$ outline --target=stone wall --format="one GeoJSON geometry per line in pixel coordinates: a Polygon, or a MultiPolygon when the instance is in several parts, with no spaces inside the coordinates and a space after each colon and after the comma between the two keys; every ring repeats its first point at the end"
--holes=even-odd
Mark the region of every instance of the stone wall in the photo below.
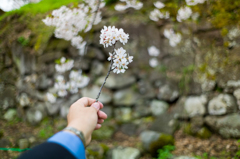
{"type": "MultiPolygon", "coordinates": [[[[109,64],[107,60],[108,50],[99,45],[99,39],[100,29],[105,25],[113,25],[123,28],[130,36],[129,43],[125,45],[126,51],[135,57],[125,74],[111,74],[103,90],[99,100],[105,105],[104,111],[111,117],[120,123],[114,130],[120,130],[129,135],[137,134],[142,136],[147,151],[149,144],[158,140],[162,133],[171,135],[181,126],[186,133],[207,139],[212,133],[217,133],[226,138],[240,138],[240,117],[239,113],[240,99],[240,62],[239,46],[240,35],[234,38],[236,44],[230,48],[223,45],[224,37],[220,34],[221,31],[206,22],[202,23],[188,22],[174,26],[183,34],[182,42],[176,47],[169,46],[169,42],[163,35],[163,29],[174,25],[168,22],[157,24],[138,17],[142,16],[127,10],[128,16],[122,13],[117,22],[112,22],[108,16],[116,17],[120,15],[105,10],[106,18],[95,29],[91,36],[91,41],[86,55],[82,57],[78,55],[78,51],[66,41],[54,38],[52,34],[47,40],[47,44],[34,51],[34,45],[23,46],[19,41],[15,40],[4,42],[0,49],[0,117],[9,121],[17,116],[35,126],[48,116],[66,118],[69,107],[76,100],[84,96],[95,98],[106,75],[109,64]],[[54,61],[63,56],[74,59],[74,69],[81,69],[90,79],[89,85],[81,90],[76,94],[70,95],[65,98],[58,98],[56,103],[52,104],[47,101],[45,94],[53,89],[55,73],[54,61]],[[155,68],[149,67],[149,58],[147,48],[154,45],[162,52],[158,55],[159,65],[155,68]],[[147,116],[151,121],[143,124],[147,116]],[[153,136],[148,140],[143,136],[153,136]],[[191,32],[186,28],[192,28],[191,32]]],[[[26,32],[26,27],[18,29],[19,35],[26,32]]],[[[14,22],[18,17],[11,17],[8,23],[14,22]]]]}

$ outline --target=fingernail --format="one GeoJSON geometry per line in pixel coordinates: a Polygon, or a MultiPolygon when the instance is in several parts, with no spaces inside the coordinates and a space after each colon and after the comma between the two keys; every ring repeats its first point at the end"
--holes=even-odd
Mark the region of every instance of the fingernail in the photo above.
{"type": "Polygon", "coordinates": [[[98,111],[100,108],[100,107],[99,103],[95,103],[91,105],[96,108],[98,111]]]}

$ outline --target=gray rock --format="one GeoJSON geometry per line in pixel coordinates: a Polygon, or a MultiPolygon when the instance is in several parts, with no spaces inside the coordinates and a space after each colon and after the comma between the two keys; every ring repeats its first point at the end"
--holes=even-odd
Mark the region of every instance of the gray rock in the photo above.
{"type": "Polygon", "coordinates": [[[113,101],[115,105],[119,105],[130,106],[136,104],[138,99],[138,95],[130,88],[122,90],[120,90],[115,93],[113,99],[113,101]]]}
{"type": "Polygon", "coordinates": [[[150,147],[151,143],[157,141],[161,135],[161,133],[153,131],[148,130],[144,130],[146,131],[143,131],[140,135],[141,142],[143,143],[143,148],[148,151],[150,150],[150,147]]]}
{"type": "Polygon", "coordinates": [[[240,136],[240,115],[238,114],[232,114],[223,117],[211,116],[207,116],[205,119],[205,123],[211,128],[216,131],[222,136],[225,138],[239,138],[240,136]]]}
{"type": "Polygon", "coordinates": [[[184,105],[184,108],[188,116],[191,117],[199,115],[204,115],[206,112],[207,97],[203,95],[201,96],[192,96],[187,98],[184,105]]]}
{"type": "Polygon", "coordinates": [[[73,95],[70,97],[71,98],[64,101],[63,102],[61,105],[60,112],[60,116],[63,118],[67,118],[67,115],[69,111],[70,106],[79,99],[80,99],[81,96],[78,94],[74,94],[76,95],[73,95]]]}
{"type": "Polygon", "coordinates": [[[49,116],[50,115],[55,115],[59,112],[61,105],[63,102],[63,100],[58,100],[53,104],[48,102],[44,103],[46,104],[47,111],[49,116]]]}
{"type": "Polygon", "coordinates": [[[144,99],[139,99],[136,104],[133,111],[133,116],[137,118],[143,117],[151,115],[150,103],[152,103],[148,100],[144,99]]]}
{"type": "Polygon", "coordinates": [[[26,111],[26,115],[27,119],[30,124],[35,125],[41,122],[41,121],[46,115],[47,114],[45,109],[45,105],[40,103],[35,107],[33,107],[29,109],[26,111]]]}
{"type": "Polygon", "coordinates": [[[0,108],[1,106],[3,110],[5,110],[11,107],[14,107],[15,105],[15,100],[12,96],[12,98],[8,97],[3,98],[5,97],[3,97],[2,101],[0,98],[1,102],[0,100],[0,108]]]}
{"type": "Polygon", "coordinates": [[[38,78],[36,84],[37,89],[42,90],[46,90],[49,86],[51,83],[51,82],[47,77],[45,74],[41,74],[38,78]]]}
{"type": "MultiPolygon", "coordinates": [[[[32,101],[30,99],[30,97],[33,98],[37,99],[41,101],[44,100],[45,96],[45,93],[40,92],[38,91],[34,88],[33,88],[31,83],[29,82],[25,82],[22,80],[18,80],[16,85],[19,91],[22,91],[26,93],[21,93],[28,97],[28,101],[32,101]]],[[[20,99],[19,97],[21,97],[21,95],[17,98],[20,99]]]]}
{"type": "Polygon", "coordinates": [[[174,131],[176,130],[178,125],[178,121],[175,119],[174,118],[174,114],[172,114],[167,112],[158,116],[157,117],[153,122],[150,128],[150,130],[151,130],[162,133],[166,134],[173,135],[174,131]]]}
{"type": "Polygon", "coordinates": [[[228,82],[227,80],[227,85],[225,86],[229,87],[238,88],[240,87],[240,80],[237,81],[233,80],[229,80],[228,82]]]}
{"type": "Polygon", "coordinates": [[[208,105],[208,111],[210,115],[221,115],[229,113],[232,113],[237,111],[237,105],[235,100],[233,96],[228,94],[221,94],[211,100],[208,105]]]}
{"type": "Polygon", "coordinates": [[[150,82],[141,80],[141,81],[138,82],[138,87],[139,93],[141,96],[141,98],[153,98],[157,95],[155,95],[155,90],[152,86],[150,82]]]}
{"type": "Polygon", "coordinates": [[[191,124],[195,127],[202,127],[204,124],[204,118],[201,116],[198,116],[191,118],[191,124]]]}
{"type": "Polygon", "coordinates": [[[233,94],[234,94],[235,98],[237,99],[238,109],[240,109],[240,89],[236,89],[233,94]]]}
{"type": "Polygon", "coordinates": [[[100,110],[106,113],[109,119],[110,118],[113,116],[113,108],[112,107],[108,105],[104,105],[104,107],[100,110]]]}
{"type": "Polygon", "coordinates": [[[121,127],[121,131],[125,134],[130,136],[136,134],[137,129],[137,125],[132,123],[125,123],[127,124],[123,124],[121,127]]]}
{"type": "Polygon", "coordinates": [[[120,121],[127,122],[125,121],[130,121],[132,118],[132,112],[131,108],[117,108],[115,109],[114,110],[114,114],[116,119],[120,121]]]}
{"type": "Polygon", "coordinates": [[[202,91],[205,92],[213,91],[213,89],[214,89],[216,85],[216,81],[210,80],[205,80],[201,85],[202,91]]]}
{"type": "Polygon", "coordinates": [[[29,143],[28,139],[20,139],[18,142],[18,144],[20,149],[25,149],[29,147],[29,143]]]}
{"type": "Polygon", "coordinates": [[[151,111],[154,116],[157,116],[162,114],[166,112],[169,106],[168,103],[164,102],[165,101],[153,100],[150,105],[151,111]]]}
{"type": "Polygon", "coordinates": [[[93,61],[91,67],[91,74],[95,75],[99,75],[98,76],[103,74],[104,72],[104,65],[98,61],[93,61]]]}
{"type": "Polygon", "coordinates": [[[60,112],[60,116],[63,118],[67,118],[68,113],[69,111],[69,107],[71,106],[64,105],[62,107],[61,105],[60,112]]]}
{"type": "Polygon", "coordinates": [[[82,57],[79,59],[75,59],[74,62],[74,68],[77,69],[81,68],[83,71],[88,70],[90,70],[90,65],[91,61],[89,59],[82,57]]]}
{"type": "Polygon", "coordinates": [[[159,91],[157,95],[158,99],[166,101],[171,102],[175,101],[179,96],[179,93],[177,87],[175,87],[169,84],[164,84],[166,85],[160,86],[159,91]]]}
{"type": "Polygon", "coordinates": [[[30,99],[26,93],[21,93],[19,97],[18,98],[19,102],[22,107],[25,107],[30,105],[30,99]]]}
{"type": "Polygon", "coordinates": [[[17,111],[14,109],[9,109],[4,115],[4,119],[8,121],[9,121],[13,120],[16,116],[17,115],[17,111]]]}
{"type": "MultiPolygon", "coordinates": [[[[82,89],[82,95],[86,97],[96,98],[100,90],[100,87],[99,87],[95,85],[93,86],[82,89]]],[[[103,88],[101,93],[100,96],[99,101],[103,103],[103,104],[107,104],[112,101],[112,95],[111,91],[106,89],[107,88],[103,88]]]]}
{"type": "Polygon", "coordinates": [[[16,43],[12,45],[11,51],[13,60],[19,71],[21,75],[30,74],[36,69],[36,56],[32,54],[28,53],[30,52],[27,53],[23,51],[23,47],[20,45],[16,43]]]}
{"type": "Polygon", "coordinates": [[[113,153],[111,155],[111,159],[136,159],[140,158],[140,150],[136,149],[137,148],[128,147],[122,148],[124,147],[116,147],[118,148],[114,148],[111,152],[113,153]]]}
{"type": "Polygon", "coordinates": [[[183,119],[181,118],[185,119],[189,118],[189,117],[184,107],[185,107],[185,103],[187,98],[183,96],[184,97],[182,97],[178,100],[176,104],[172,105],[170,111],[172,115],[173,113],[174,119],[183,119]]]}
{"type": "Polygon", "coordinates": [[[49,52],[46,52],[42,55],[38,57],[37,61],[39,62],[37,63],[45,63],[52,62],[57,59],[61,58],[64,54],[63,52],[57,51],[53,51],[49,52]]]}
{"type": "MultiPolygon", "coordinates": [[[[136,77],[131,75],[127,75],[125,74],[121,75],[111,74],[108,78],[106,83],[105,86],[106,88],[113,89],[118,89],[123,88],[132,84],[136,82],[136,77]]],[[[104,81],[105,77],[106,76],[103,76],[99,78],[96,83],[100,86],[101,86],[104,81]]]]}

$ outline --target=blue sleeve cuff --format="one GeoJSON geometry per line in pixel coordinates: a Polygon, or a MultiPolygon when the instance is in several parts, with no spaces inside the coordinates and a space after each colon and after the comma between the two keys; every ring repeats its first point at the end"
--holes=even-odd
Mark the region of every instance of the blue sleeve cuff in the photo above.
{"type": "Polygon", "coordinates": [[[79,137],[69,132],[68,132],[63,131],[59,132],[50,138],[49,137],[48,142],[53,142],[58,144],[62,146],[66,149],[78,159],[86,159],[85,154],[85,149],[83,144],[79,137]]]}

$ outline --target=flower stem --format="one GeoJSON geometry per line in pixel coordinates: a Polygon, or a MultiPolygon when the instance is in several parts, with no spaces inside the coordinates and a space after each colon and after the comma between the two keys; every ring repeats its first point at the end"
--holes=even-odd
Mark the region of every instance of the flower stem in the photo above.
{"type": "MultiPolygon", "coordinates": [[[[112,70],[113,61],[113,57],[111,59],[111,63],[106,77],[105,78],[105,79],[101,87],[96,99],[96,101],[97,103],[100,96],[102,89],[105,84],[108,77],[109,77],[110,73],[112,70]]],[[[113,51],[112,52],[113,56],[114,56],[114,54],[115,46],[116,42],[113,47],[113,51]]]]}

